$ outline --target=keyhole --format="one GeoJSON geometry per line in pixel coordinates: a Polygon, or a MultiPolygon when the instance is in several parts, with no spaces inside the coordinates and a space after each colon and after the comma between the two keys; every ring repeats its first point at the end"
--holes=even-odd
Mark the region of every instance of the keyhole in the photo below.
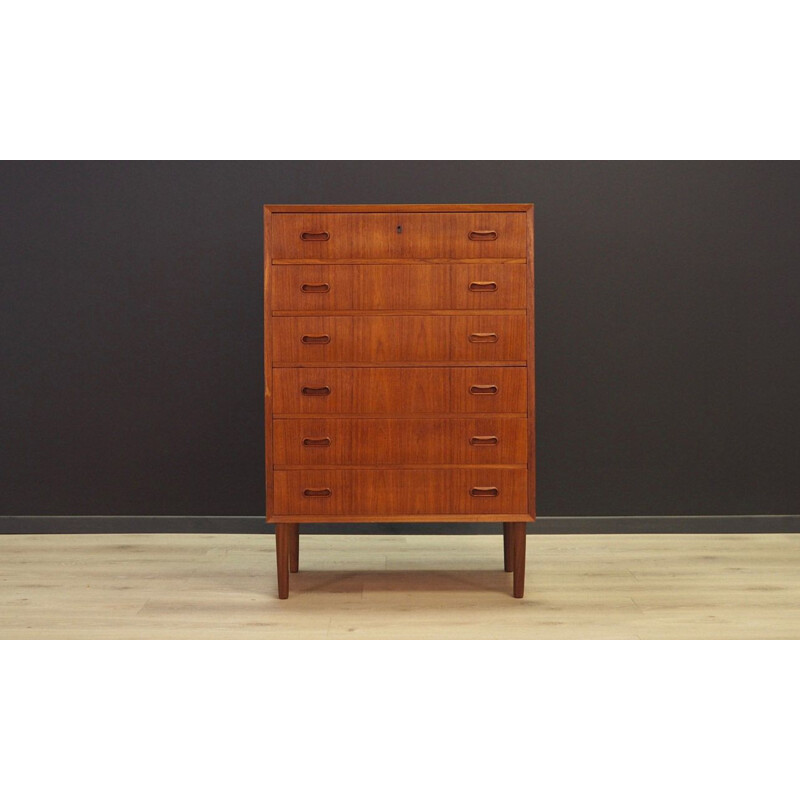
{"type": "Polygon", "coordinates": [[[396,229],[397,233],[400,234],[402,233],[402,225],[398,225],[396,229]]]}

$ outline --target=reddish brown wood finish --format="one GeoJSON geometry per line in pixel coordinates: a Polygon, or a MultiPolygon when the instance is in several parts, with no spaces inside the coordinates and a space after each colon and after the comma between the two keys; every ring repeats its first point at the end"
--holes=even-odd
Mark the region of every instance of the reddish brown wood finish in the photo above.
{"type": "Polygon", "coordinates": [[[289,590],[289,562],[290,542],[293,526],[292,524],[278,523],[276,526],[276,553],[278,588],[278,595],[280,599],[287,599],[289,590]]]}
{"type": "Polygon", "coordinates": [[[274,206],[265,208],[265,393],[268,520],[275,521],[280,597],[288,595],[288,571],[299,567],[299,522],[329,520],[503,521],[504,567],[514,571],[514,596],[521,597],[524,587],[525,521],[535,518],[533,207],[527,204],[482,206],[274,206]]]}
{"type": "Polygon", "coordinates": [[[360,514],[365,508],[377,516],[429,514],[525,514],[527,507],[527,473],[525,469],[501,467],[503,468],[431,469],[356,468],[347,470],[335,469],[276,470],[274,474],[276,515],[324,515],[337,518],[360,514]],[[471,494],[473,489],[496,489],[497,494],[471,494]]]}
{"type": "Polygon", "coordinates": [[[388,418],[376,419],[325,417],[310,417],[275,420],[273,424],[273,456],[275,468],[300,466],[359,465],[391,466],[414,465],[478,465],[499,464],[527,466],[527,420],[523,418],[505,418],[486,415],[472,418],[388,418]]]}
{"type": "Polygon", "coordinates": [[[273,266],[274,311],[320,311],[386,310],[390,311],[467,309],[471,310],[526,309],[526,264],[500,262],[469,264],[425,264],[413,263],[391,264],[310,264],[273,266]]]}
{"type": "Polygon", "coordinates": [[[470,363],[511,361],[524,363],[526,356],[526,316],[522,313],[512,316],[474,315],[444,316],[419,315],[403,316],[325,316],[277,317],[272,321],[273,364],[355,363],[464,362],[470,363]]]}
{"type": "Polygon", "coordinates": [[[407,416],[411,414],[431,414],[446,416],[453,413],[470,414],[526,413],[526,391],[527,371],[525,367],[326,367],[273,368],[274,415],[309,414],[315,416],[331,415],[378,414],[393,416],[407,416]],[[469,389],[480,386],[497,386],[496,394],[472,394],[469,389]],[[303,395],[303,389],[320,389],[329,388],[329,393],[322,395],[303,395]]]}
{"type": "Polygon", "coordinates": [[[269,519],[274,504],[272,475],[273,467],[272,455],[271,428],[273,413],[273,381],[271,337],[272,283],[271,274],[271,213],[269,207],[264,207],[264,337],[265,417],[265,457],[267,518],[269,519]]]}
{"type": "Polygon", "coordinates": [[[511,533],[511,523],[505,522],[503,523],[504,553],[504,570],[507,572],[513,572],[513,541],[511,533]]]}
{"type": "Polygon", "coordinates": [[[526,522],[512,522],[508,524],[510,528],[511,547],[513,562],[513,596],[516,598],[522,598],[524,594],[525,571],[526,559],[526,522]]]}
{"type": "Polygon", "coordinates": [[[273,258],[278,259],[405,258],[409,259],[437,257],[460,258],[503,258],[526,257],[526,220],[523,212],[485,212],[423,213],[389,212],[345,213],[328,212],[310,213],[293,213],[273,212],[273,258]],[[497,234],[494,240],[470,240],[470,234],[476,231],[493,231],[497,234]],[[304,233],[321,235],[307,241],[302,238],[304,233]]]}
{"type": "Polygon", "coordinates": [[[529,484],[528,488],[529,502],[529,512],[532,519],[536,518],[536,446],[535,423],[535,326],[534,303],[534,209],[532,205],[527,210],[527,258],[528,278],[526,287],[528,352],[527,367],[527,414],[529,423],[528,428],[528,446],[529,484]]]}
{"type": "Polygon", "coordinates": [[[455,213],[474,212],[482,213],[515,212],[525,213],[533,206],[528,203],[515,203],[511,204],[359,204],[325,205],[283,204],[266,206],[276,213],[392,213],[396,212],[411,213],[436,213],[451,212],[455,213]]]}
{"type": "Polygon", "coordinates": [[[297,573],[299,569],[299,524],[295,523],[289,525],[289,571],[292,573],[297,573]]]}

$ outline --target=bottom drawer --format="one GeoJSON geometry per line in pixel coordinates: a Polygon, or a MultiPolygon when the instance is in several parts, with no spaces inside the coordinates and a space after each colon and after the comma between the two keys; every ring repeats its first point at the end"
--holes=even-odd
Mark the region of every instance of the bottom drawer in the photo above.
{"type": "Polygon", "coordinates": [[[312,470],[282,469],[274,470],[274,516],[286,515],[375,517],[425,515],[522,515],[527,513],[527,469],[502,468],[449,469],[316,469],[312,470]]]}

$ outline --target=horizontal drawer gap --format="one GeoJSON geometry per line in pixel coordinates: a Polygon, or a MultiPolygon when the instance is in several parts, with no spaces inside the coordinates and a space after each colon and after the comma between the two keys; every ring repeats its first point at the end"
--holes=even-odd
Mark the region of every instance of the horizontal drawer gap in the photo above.
{"type": "Polygon", "coordinates": [[[410,470],[435,469],[452,470],[467,469],[471,470],[480,469],[512,469],[516,470],[529,468],[527,463],[515,464],[486,464],[482,463],[460,464],[394,464],[375,463],[371,464],[348,464],[344,465],[338,464],[312,465],[274,465],[274,470],[327,470],[331,469],[342,470],[383,470],[387,469],[398,470],[410,470]]]}
{"type": "Polygon", "coordinates": [[[511,413],[473,412],[460,413],[435,412],[412,414],[382,414],[360,413],[333,413],[327,414],[318,412],[303,414],[282,414],[278,413],[271,416],[275,419],[315,418],[338,418],[347,419],[354,418],[377,419],[416,419],[423,418],[428,419],[475,418],[479,419],[504,418],[528,418],[526,413],[511,413]]]}
{"type": "Polygon", "coordinates": [[[523,307],[514,309],[460,310],[426,309],[366,310],[315,310],[311,311],[291,310],[272,311],[271,315],[277,317],[343,316],[468,316],[472,317],[493,316],[525,316],[527,312],[523,307]]]}
{"type": "Polygon", "coordinates": [[[522,367],[527,366],[525,361],[483,361],[479,362],[469,361],[421,362],[417,361],[405,362],[335,362],[335,361],[304,363],[280,362],[275,361],[272,366],[276,368],[306,368],[313,369],[324,368],[328,369],[340,367],[345,368],[366,368],[383,367],[388,368],[421,367],[474,367],[478,368],[491,366],[522,367]]]}
{"type": "Polygon", "coordinates": [[[358,259],[351,258],[337,259],[272,259],[271,263],[277,265],[329,265],[376,265],[386,264],[390,265],[438,263],[447,264],[489,264],[494,265],[507,263],[512,264],[528,263],[525,258],[476,258],[466,259],[444,258],[419,258],[379,259],[366,258],[358,259]]]}

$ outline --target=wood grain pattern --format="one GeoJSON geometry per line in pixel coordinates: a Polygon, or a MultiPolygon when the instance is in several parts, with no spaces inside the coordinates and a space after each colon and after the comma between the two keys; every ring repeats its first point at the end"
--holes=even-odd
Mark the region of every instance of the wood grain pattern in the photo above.
{"type": "Polygon", "coordinates": [[[487,417],[480,418],[387,419],[339,418],[276,419],[273,424],[273,454],[275,468],[290,465],[320,466],[337,465],[513,464],[527,466],[527,423],[525,419],[487,417]]]}
{"type": "Polygon", "coordinates": [[[248,534],[68,534],[0,535],[0,640],[176,639],[525,640],[624,639],[681,640],[800,640],[800,534],[589,534],[535,535],[536,525],[529,525],[526,600],[511,598],[511,576],[502,571],[499,522],[476,534],[459,524],[441,525],[442,534],[415,534],[415,529],[347,524],[338,535],[302,533],[302,571],[291,576],[291,600],[278,600],[274,563],[274,537],[248,534]]]}
{"type": "Polygon", "coordinates": [[[499,258],[526,257],[526,215],[520,212],[409,213],[405,212],[333,213],[272,213],[272,256],[277,259],[296,258],[338,259],[343,258],[422,258],[434,256],[456,258],[499,258]],[[492,241],[472,241],[468,234],[476,231],[491,230],[497,232],[497,239],[492,241]],[[302,241],[303,232],[326,232],[328,240],[302,241]]]}
{"type": "Polygon", "coordinates": [[[498,206],[272,206],[265,210],[265,400],[268,519],[279,524],[279,595],[288,596],[288,578],[280,570],[297,570],[299,554],[298,524],[304,521],[347,520],[487,520],[504,522],[504,564],[514,570],[514,595],[521,598],[524,587],[524,523],[535,516],[533,208],[529,203],[498,206]]]}
{"type": "Polygon", "coordinates": [[[281,599],[287,599],[289,591],[289,563],[290,541],[294,526],[292,524],[280,523],[276,525],[276,553],[278,588],[278,597],[281,599]]]}
{"type": "Polygon", "coordinates": [[[526,308],[526,265],[501,262],[493,264],[391,264],[383,265],[332,264],[278,265],[272,267],[273,285],[273,311],[377,310],[520,309],[526,308]],[[480,291],[480,283],[496,285],[494,291],[480,291]]]}
{"type": "Polygon", "coordinates": [[[473,414],[495,414],[505,412],[525,413],[527,406],[526,384],[527,372],[526,367],[348,367],[311,367],[307,368],[273,368],[274,398],[273,414],[307,414],[319,416],[353,413],[359,414],[378,413],[402,416],[419,413],[442,414],[452,413],[473,414]],[[469,393],[473,386],[497,386],[497,393],[481,395],[469,393]],[[330,394],[318,396],[303,395],[303,388],[329,387],[330,394]]]}
{"type": "Polygon", "coordinates": [[[464,362],[468,363],[513,361],[524,362],[526,357],[526,318],[520,315],[510,316],[469,315],[449,316],[412,315],[408,316],[391,316],[279,317],[272,320],[272,356],[274,365],[295,364],[335,363],[464,362]]]}
{"type": "Polygon", "coordinates": [[[334,469],[275,470],[275,514],[324,515],[333,518],[368,512],[376,517],[397,514],[415,515],[434,514],[524,514],[527,509],[527,470],[515,468],[491,469],[396,469],[385,468],[343,471],[334,469]],[[484,487],[497,489],[497,496],[472,496],[471,490],[484,487]],[[315,494],[324,489],[331,490],[328,495],[315,494]]]}
{"type": "Polygon", "coordinates": [[[528,445],[529,484],[528,491],[529,512],[532,518],[536,518],[536,422],[535,410],[536,404],[535,381],[535,354],[534,251],[534,207],[530,206],[526,211],[527,233],[526,255],[527,259],[528,277],[526,288],[527,312],[527,349],[528,353],[527,368],[527,385],[528,445]]]}
{"type": "Polygon", "coordinates": [[[299,524],[291,524],[289,528],[289,573],[297,573],[299,570],[299,524]]]}
{"type": "Polygon", "coordinates": [[[533,206],[529,203],[512,203],[510,204],[361,204],[321,205],[293,204],[272,205],[268,208],[277,213],[349,213],[353,212],[366,213],[394,213],[398,212],[411,213],[424,213],[433,212],[438,213],[491,212],[517,212],[524,213],[533,206]]]}
{"type": "Polygon", "coordinates": [[[455,264],[480,264],[488,266],[494,264],[527,264],[526,258],[491,258],[487,257],[479,258],[435,258],[431,257],[419,258],[380,258],[376,257],[364,258],[306,258],[271,258],[271,265],[369,265],[373,266],[386,265],[393,265],[428,264],[432,265],[455,264]]]}
{"type": "Polygon", "coordinates": [[[271,212],[269,207],[264,207],[264,282],[263,291],[264,313],[264,400],[265,422],[265,461],[266,489],[266,505],[268,512],[273,506],[273,483],[271,479],[273,467],[272,458],[272,438],[270,434],[273,412],[273,394],[272,349],[270,345],[271,331],[272,287],[273,283],[271,275],[271,212]]]}
{"type": "Polygon", "coordinates": [[[493,264],[485,263],[450,265],[450,290],[452,307],[476,310],[505,309],[519,309],[526,308],[526,293],[527,271],[525,264],[493,264]],[[496,288],[488,292],[484,289],[492,289],[492,283],[496,288]]]}
{"type": "Polygon", "coordinates": [[[513,572],[513,539],[511,533],[510,522],[503,522],[504,554],[504,570],[507,572],[513,572]]]}
{"type": "Polygon", "coordinates": [[[525,581],[526,551],[526,522],[511,522],[509,524],[511,543],[510,547],[513,567],[513,595],[516,599],[524,597],[525,581]]]}

